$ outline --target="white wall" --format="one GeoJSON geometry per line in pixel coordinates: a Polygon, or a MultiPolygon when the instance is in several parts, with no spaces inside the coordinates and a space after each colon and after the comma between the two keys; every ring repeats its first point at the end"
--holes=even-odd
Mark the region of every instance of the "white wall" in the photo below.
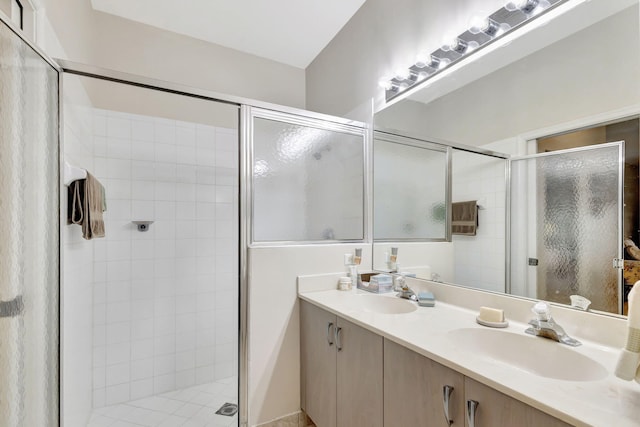
{"type": "Polygon", "coordinates": [[[89,0],[44,0],[44,12],[47,22],[42,23],[42,32],[37,41],[49,55],[87,64],[229,94],[300,108],[305,106],[305,75],[304,70],[199,40],[131,21],[115,16],[93,10],[89,0]],[[59,38],[63,52],[50,40],[59,38]]]}
{"type": "Polygon", "coordinates": [[[93,406],[100,407],[234,376],[237,371],[237,246],[238,138],[236,130],[192,123],[97,109],[93,112],[95,175],[103,182],[107,194],[106,237],[95,242],[93,345],[94,358],[93,379],[93,406]],[[132,220],[155,220],[147,232],[138,232],[132,220]]]}
{"type": "Polygon", "coordinates": [[[255,426],[300,410],[300,389],[299,318],[297,294],[297,276],[333,272],[346,272],[343,262],[343,253],[353,253],[355,248],[363,248],[362,271],[366,271],[371,264],[371,245],[360,244],[327,245],[253,248],[249,250],[250,269],[249,314],[249,426],[255,426]]]}

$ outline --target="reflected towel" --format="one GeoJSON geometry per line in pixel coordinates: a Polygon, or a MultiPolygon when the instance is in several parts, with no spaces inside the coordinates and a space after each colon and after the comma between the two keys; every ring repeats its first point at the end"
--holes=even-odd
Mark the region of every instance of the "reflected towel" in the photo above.
{"type": "Polygon", "coordinates": [[[452,203],[452,234],[475,236],[478,225],[478,212],[477,201],[468,201],[464,202],[458,202],[452,203]]]}
{"type": "Polygon", "coordinates": [[[100,182],[94,177],[87,172],[87,178],[75,181],[70,184],[68,188],[68,224],[76,224],[81,225],[83,236],[86,240],[105,236],[105,229],[103,213],[106,209],[106,200],[104,188],[100,182]]]}

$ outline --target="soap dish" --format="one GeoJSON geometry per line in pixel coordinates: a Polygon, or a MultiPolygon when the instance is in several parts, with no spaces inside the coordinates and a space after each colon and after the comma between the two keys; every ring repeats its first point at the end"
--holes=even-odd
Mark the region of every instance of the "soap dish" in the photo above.
{"type": "Polygon", "coordinates": [[[491,322],[483,320],[478,316],[476,318],[476,322],[481,325],[483,326],[495,328],[504,328],[508,327],[509,323],[508,321],[498,322],[491,322]]]}

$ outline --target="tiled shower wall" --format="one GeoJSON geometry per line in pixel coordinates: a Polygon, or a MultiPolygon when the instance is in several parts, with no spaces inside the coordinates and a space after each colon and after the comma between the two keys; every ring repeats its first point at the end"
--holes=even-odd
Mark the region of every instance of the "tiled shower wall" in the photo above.
{"type": "Polygon", "coordinates": [[[505,288],[505,203],[506,199],[505,160],[463,151],[454,150],[453,156],[452,185],[452,202],[476,200],[480,207],[478,213],[478,226],[476,236],[453,235],[452,240],[454,244],[455,274],[454,282],[482,289],[503,292],[505,288]]]}
{"type": "MultiPolygon", "coordinates": [[[[63,378],[62,385],[62,403],[61,412],[68,425],[83,425],[88,420],[92,406],[91,390],[92,384],[92,343],[93,291],[92,287],[93,269],[93,243],[83,239],[80,226],[66,225],[67,209],[66,204],[67,196],[66,187],[62,187],[61,227],[62,261],[62,285],[61,300],[63,309],[61,313],[62,335],[61,365],[63,378]]],[[[92,109],[87,98],[85,106],[72,103],[65,97],[64,108],[64,160],[76,166],[93,170],[92,123],[92,109]]],[[[72,91],[72,83],[65,82],[65,92],[68,96],[72,91]]]]}
{"type": "Polygon", "coordinates": [[[236,130],[95,109],[93,116],[95,175],[104,183],[107,193],[106,238],[95,240],[94,252],[93,387],[94,408],[233,376],[237,373],[238,263],[238,139],[236,130]],[[147,232],[138,232],[133,220],[154,220],[147,232]]]}

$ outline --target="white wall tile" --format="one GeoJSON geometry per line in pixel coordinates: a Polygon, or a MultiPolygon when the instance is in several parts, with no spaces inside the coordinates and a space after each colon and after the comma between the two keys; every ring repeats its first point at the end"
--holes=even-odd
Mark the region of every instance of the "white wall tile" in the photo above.
{"type": "Polygon", "coordinates": [[[146,142],[138,140],[133,140],[131,144],[131,159],[135,161],[135,160],[151,162],[155,161],[155,147],[153,142],[146,142]]]}
{"type": "Polygon", "coordinates": [[[184,125],[178,124],[175,130],[176,141],[176,145],[181,146],[181,148],[188,147],[196,147],[196,133],[195,126],[184,125]]]}
{"type": "Polygon", "coordinates": [[[129,342],[120,343],[106,346],[106,365],[108,366],[113,364],[122,363],[130,360],[131,346],[129,342]]]}
{"type": "Polygon", "coordinates": [[[130,384],[128,383],[106,387],[105,403],[107,406],[128,401],[130,400],[130,384]]]}
{"type": "MultiPolygon", "coordinates": [[[[132,335],[131,335],[133,342],[141,342],[144,340],[151,340],[154,336],[154,321],[153,316],[147,318],[135,320],[132,323],[132,335]]],[[[152,306],[151,302],[145,302],[144,303],[152,306]]]]}
{"type": "Polygon", "coordinates": [[[131,138],[131,130],[132,126],[131,121],[126,119],[113,117],[107,117],[107,136],[110,137],[129,139],[131,138]]]}
{"type": "Polygon", "coordinates": [[[154,141],[154,129],[153,122],[149,121],[136,120],[132,121],[131,138],[135,140],[150,142],[154,141]]]}
{"type": "Polygon", "coordinates": [[[106,326],[106,342],[107,346],[120,343],[126,342],[130,342],[131,338],[131,322],[119,322],[117,323],[108,323],[106,326]]]}
{"type": "MultiPolygon", "coordinates": [[[[178,164],[176,168],[176,182],[181,183],[197,183],[197,169],[195,165],[195,161],[191,164],[178,164]]],[[[181,148],[177,149],[181,151],[181,148]]]]}
{"type": "MultiPolygon", "coordinates": [[[[147,339],[137,339],[132,343],[132,347],[131,360],[136,361],[140,361],[152,374],[153,343],[153,338],[147,339]]],[[[143,375],[145,371],[144,370],[140,372],[140,375],[143,375]]],[[[137,364],[134,366],[138,366],[137,364]]]]}
{"type": "Polygon", "coordinates": [[[131,382],[130,397],[132,400],[139,399],[150,396],[154,395],[153,386],[153,378],[149,378],[145,379],[137,380],[131,382]]]}
{"type": "Polygon", "coordinates": [[[129,383],[130,379],[130,362],[126,361],[128,362],[113,365],[106,367],[106,385],[107,387],[119,384],[129,383]]]}
{"type": "Polygon", "coordinates": [[[159,376],[154,377],[154,393],[157,394],[164,393],[175,389],[175,373],[159,376]]]}
{"type": "Polygon", "coordinates": [[[147,358],[145,359],[135,360],[131,362],[131,379],[134,381],[153,377],[153,358],[147,358]]]}

